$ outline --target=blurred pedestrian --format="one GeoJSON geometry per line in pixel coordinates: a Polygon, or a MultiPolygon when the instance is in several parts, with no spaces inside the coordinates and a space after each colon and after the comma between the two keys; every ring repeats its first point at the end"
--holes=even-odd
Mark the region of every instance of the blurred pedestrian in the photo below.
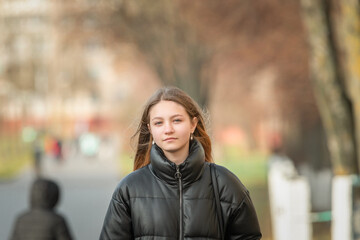
{"type": "Polygon", "coordinates": [[[53,154],[55,158],[58,161],[56,162],[61,162],[63,160],[63,156],[62,141],[60,138],[54,138],[53,145],[53,154]]]}
{"type": "Polygon", "coordinates": [[[99,240],[118,239],[221,239],[258,240],[262,236],[254,207],[248,191],[237,177],[226,168],[213,164],[211,153],[211,142],[205,128],[204,118],[198,105],[183,91],[174,87],[166,87],[158,90],[149,100],[146,105],[136,134],[138,141],[134,163],[135,171],[124,178],[118,185],[114,192],[106,214],[101,234],[99,240]]]}
{"type": "Polygon", "coordinates": [[[42,161],[44,153],[43,145],[41,140],[40,139],[36,139],[33,144],[32,148],[33,152],[33,163],[36,176],[40,176],[41,174],[41,169],[42,161]]]}
{"type": "Polygon", "coordinates": [[[19,215],[16,219],[12,234],[9,240],[71,240],[73,239],[66,221],[64,217],[56,212],[54,209],[58,202],[60,194],[59,186],[53,181],[47,179],[39,178],[33,182],[30,193],[30,209],[19,215]]]}

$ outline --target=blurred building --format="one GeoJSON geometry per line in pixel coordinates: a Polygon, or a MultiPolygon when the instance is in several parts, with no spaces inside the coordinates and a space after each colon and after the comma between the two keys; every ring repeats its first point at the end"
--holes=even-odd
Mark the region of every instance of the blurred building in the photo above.
{"type": "Polygon", "coordinates": [[[3,101],[1,105],[2,115],[11,119],[15,119],[32,112],[31,107],[32,103],[38,101],[48,90],[49,74],[48,70],[54,50],[54,42],[52,32],[52,27],[53,17],[52,13],[53,7],[52,3],[48,1],[10,1],[0,0],[0,53],[0,83],[2,86],[1,96],[3,101]]]}
{"type": "Polygon", "coordinates": [[[47,124],[63,129],[53,129],[54,131],[63,133],[65,124],[69,124],[68,128],[73,128],[77,121],[89,121],[100,116],[112,118],[116,112],[113,107],[114,103],[125,98],[131,90],[132,84],[127,84],[117,78],[112,61],[115,53],[108,51],[104,46],[103,39],[97,33],[97,25],[96,11],[104,11],[104,9],[92,7],[92,1],[57,1],[35,0],[0,0],[0,119],[3,123],[10,122],[23,122],[17,125],[30,124],[43,128],[47,124]]]}

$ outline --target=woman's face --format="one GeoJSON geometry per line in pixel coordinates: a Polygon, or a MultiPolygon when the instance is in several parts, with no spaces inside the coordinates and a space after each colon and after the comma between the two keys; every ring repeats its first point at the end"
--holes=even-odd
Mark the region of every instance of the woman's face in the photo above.
{"type": "Polygon", "coordinates": [[[194,131],[196,127],[197,122],[197,118],[190,119],[190,118],[183,106],[175,102],[171,101],[161,101],[153,106],[150,111],[149,115],[150,117],[150,121],[148,126],[151,133],[155,142],[164,152],[167,157],[171,160],[173,160],[168,156],[172,156],[176,155],[181,156],[185,156],[184,161],[188,153],[190,136],[194,131]]]}

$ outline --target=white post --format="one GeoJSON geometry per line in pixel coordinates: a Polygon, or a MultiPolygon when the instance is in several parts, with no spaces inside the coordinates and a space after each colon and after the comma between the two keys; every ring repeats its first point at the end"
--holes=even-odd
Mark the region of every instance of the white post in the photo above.
{"type": "Polygon", "coordinates": [[[291,216],[290,220],[291,230],[291,235],[288,235],[288,239],[308,240],[312,239],[312,226],[310,214],[311,210],[311,205],[310,188],[307,181],[304,177],[299,177],[291,181],[290,196],[290,202],[289,215],[291,216]]]}
{"type": "Polygon", "coordinates": [[[334,176],[333,180],[332,201],[332,240],[352,240],[352,225],[351,227],[352,222],[351,217],[352,219],[352,176],[334,176]]]}
{"type": "Polygon", "coordinates": [[[311,202],[310,197],[310,189],[307,180],[303,177],[297,175],[295,169],[290,162],[282,160],[272,164],[269,170],[269,193],[271,213],[274,240],[310,240],[312,237],[312,225],[310,219],[311,202]]]}

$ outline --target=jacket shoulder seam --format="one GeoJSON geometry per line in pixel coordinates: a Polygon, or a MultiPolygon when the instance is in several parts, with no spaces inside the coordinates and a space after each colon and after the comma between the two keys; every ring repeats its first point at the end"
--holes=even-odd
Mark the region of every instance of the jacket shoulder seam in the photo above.
{"type": "Polygon", "coordinates": [[[112,196],[112,200],[116,203],[120,205],[122,205],[126,206],[126,202],[125,204],[124,202],[113,197],[112,196]]]}

